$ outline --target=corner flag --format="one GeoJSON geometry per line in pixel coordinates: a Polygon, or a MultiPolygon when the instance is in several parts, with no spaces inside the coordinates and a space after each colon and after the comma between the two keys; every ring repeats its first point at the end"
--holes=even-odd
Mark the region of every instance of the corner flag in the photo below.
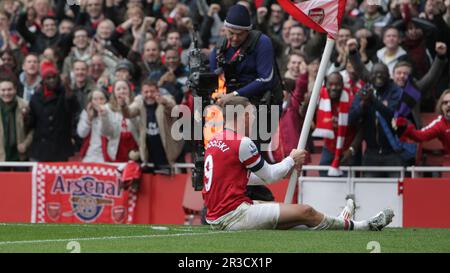
{"type": "Polygon", "coordinates": [[[310,0],[304,1],[282,0],[277,0],[284,10],[292,16],[292,17],[306,26],[319,32],[326,33],[334,40],[338,32],[343,15],[345,10],[346,0],[310,0]]]}
{"type": "MultiPolygon", "coordinates": [[[[332,51],[334,47],[334,40],[337,35],[344,12],[346,3],[346,0],[309,0],[305,1],[291,0],[277,0],[284,10],[290,14],[295,19],[308,27],[320,32],[329,34],[327,40],[313,88],[310,101],[304,121],[298,144],[297,149],[305,149],[311,125],[315,112],[320,92],[332,51]]],[[[292,201],[297,182],[298,173],[294,170],[290,178],[285,198],[285,203],[291,203],[292,201]]]]}

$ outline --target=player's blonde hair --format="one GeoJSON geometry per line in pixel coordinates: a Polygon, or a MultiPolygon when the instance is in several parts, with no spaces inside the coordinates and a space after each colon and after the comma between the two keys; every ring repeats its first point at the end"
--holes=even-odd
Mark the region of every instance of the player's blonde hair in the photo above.
{"type": "Polygon", "coordinates": [[[229,105],[236,106],[240,105],[246,107],[251,104],[248,98],[241,96],[232,96],[234,97],[229,97],[225,99],[223,99],[223,106],[225,107],[229,105]]]}
{"type": "Polygon", "coordinates": [[[247,107],[252,105],[249,100],[248,98],[240,96],[234,96],[223,99],[223,101],[222,112],[224,120],[226,120],[226,116],[227,108],[233,110],[233,111],[229,112],[233,114],[232,118],[237,119],[241,116],[239,115],[237,111],[236,113],[237,107],[242,107],[246,110],[248,109],[247,107]]]}

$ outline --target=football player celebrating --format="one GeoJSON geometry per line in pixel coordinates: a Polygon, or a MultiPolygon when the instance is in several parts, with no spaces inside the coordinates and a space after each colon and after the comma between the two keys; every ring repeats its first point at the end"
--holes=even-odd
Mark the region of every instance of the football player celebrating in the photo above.
{"type": "Polygon", "coordinates": [[[247,185],[269,184],[285,177],[295,168],[299,171],[305,160],[306,151],[294,149],[287,158],[276,164],[270,165],[262,158],[253,141],[249,138],[254,115],[252,111],[253,108],[246,97],[234,96],[223,102],[224,130],[215,134],[212,139],[208,142],[205,153],[203,197],[207,208],[206,220],[214,229],[233,230],[256,229],[288,229],[296,227],[301,227],[316,230],[380,230],[390,223],[394,215],[392,210],[387,208],[368,220],[358,221],[353,220],[355,206],[353,200],[349,199],[342,213],[337,217],[327,216],[308,205],[253,201],[245,195],[247,185]]]}

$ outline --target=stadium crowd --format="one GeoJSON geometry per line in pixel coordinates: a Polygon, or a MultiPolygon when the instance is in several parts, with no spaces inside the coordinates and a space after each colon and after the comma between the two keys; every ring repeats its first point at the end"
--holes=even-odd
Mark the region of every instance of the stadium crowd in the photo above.
{"type": "MultiPolygon", "coordinates": [[[[283,82],[283,108],[279,128],[273,138],[280,145],[267,156],[273,161],[280,161],[296,146],[327,36],[308,29],[289,17],[275,0],[236,1],[232,0],[82,0],[78,1],[28,0],[19,1],[2,0],[0,7],[0,161],[67,161],[77,154],[86,162],[126,162],[130,150],[139,150],[142,162],[155,163],[158,169],[165,170],[175,162],[183,162],[192,148],[190,143],[174,139],[170,130],[176,119],[170,115],[172,109],[180,104],[193,108],[192,91],[185,86],[189,75],[188,56],[191,45],[190,30],[199,27],[201,52],[207,56],[213,54],[227,30],[223,23],[228,9],[236,3],[245,6],[251,15],[253,28],[269,36],[283,82]]],[[[437,138],[442,142],[446,154],[450,154],[450,73],[448,61],[450,41],[450,0],[380,0],[379,5],[368,5],[369,1],[347,0],[344,17],[335,44],[312,130],[312,137],[325,138],[320,164],[336,166],[342,164],[388,166],[414,165],[415,151],[407,153],[406,140],[419,142],[437,138]],[[421,113],[437,109],[439,116],[429,124],[423,124],[421,113]]],[[[309,144],[309,151],[313,152],[314,146],[309,144]]]]}

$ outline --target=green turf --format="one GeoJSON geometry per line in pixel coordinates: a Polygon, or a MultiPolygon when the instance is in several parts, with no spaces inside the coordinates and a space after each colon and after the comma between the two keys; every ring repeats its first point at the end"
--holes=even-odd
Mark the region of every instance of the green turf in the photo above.
{"type": "Polygon", "coordinates": [[[355,231],[351,232],[335,231],[301,231],[297,230],[283,231],[249,231],[235,232],[213,231],[205,226],[166,226],[168,230],[154,229],[162,226],[138,225],[99,225],[35,224],[0,224],[0,252],[69,252],[67,245],[70,241],[75,240],[80,244],[81,252],[357,252],[368,253],[368,242],[375,241],[380,244],[380,252],[450,252],[450,229],[408,229],[388,228],[381,232],[367,232],[355,231]]]}

